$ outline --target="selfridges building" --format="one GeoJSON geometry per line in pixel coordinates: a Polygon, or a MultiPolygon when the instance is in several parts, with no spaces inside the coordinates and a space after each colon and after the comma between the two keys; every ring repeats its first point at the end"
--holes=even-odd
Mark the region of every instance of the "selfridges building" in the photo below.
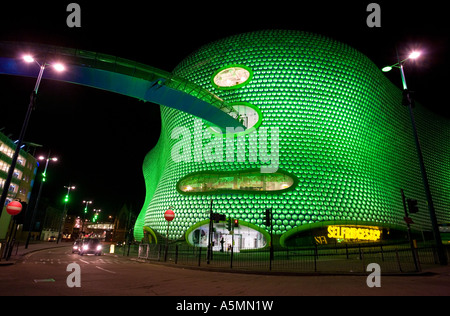
{"type": "MultiPolygon", "coordinates": [[[[216,250],[222,240],[229,246],[234,238],[235,250],[264,248],[269,244],[271,237],[279,248],[315,243],[354,242],[375,242],[403,237],[406,227],[401,189],[405,196],[418,201],[419,212],[411,215],[414,221],[413,229],[421,233],[432,231],[417,154],[407,107],[402,106],[402,91],[388,80],[374,63],[357,50],[329,38],[314,34],[296,31],[270,30],[237,35],[205,45],[181,62],[173,73],[201,86],[225,101],[235,109],[234,116],[246,126],[246,130],[230,129],[223,132],[190,114],[161,106],[162,127],[159,142],[146,156],[143,166],[146,188],[146,199],[133,231],[137,240],[162,241],[167,229],[164,213],[169,208],[175,212],[175,219],[170,223],[169,240],[184,240],[191,245],[207,247],[210,211],[225,215],[227,219],[214,223],[212,236],[216,250]],[[272,227],[265,221],[266,209],[271,209],[272,227]],[[227,222],[231,217],[234,227],[229,229],[227,222]]],[[[438,222],[450,222],[450,122],[417,104],[414,111],[438,222]]]]}

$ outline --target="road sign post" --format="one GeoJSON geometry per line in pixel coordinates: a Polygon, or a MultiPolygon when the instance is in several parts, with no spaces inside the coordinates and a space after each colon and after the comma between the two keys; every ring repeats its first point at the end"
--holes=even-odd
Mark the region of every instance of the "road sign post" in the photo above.
{"type": "Polygon", "coordinates": [[[6,210],[8,214],[12,216],[13,222],[12,228],[9,234],[9,237],[5,248],[4,257],[7,261],[10,258],[13,246],[14,246],[16,233],[17,232],[16,217],[22,210],[22,204],[18,201],[12,201],[6,206],[6,210]]]}
{"type": "Polygon", "coordinates": [[[175,216],[174,212],[170,209],[169,209],[164,213],[164,217],[168,224],[167,229],[166,238],[165,255],[164,261],[167,261],[168,248],[168,244],[169,232],[170,223],[175,217],[175,216]]]}
{"type": "Polygon", "coordinates": [[[213,203],[213,199],[211,199],[210,206],[209,222],[208,237],[207,259],[207,264],[210,264],[210,260],[212,259],[212,238],[213,220],[213,215],[212,211],[213,203]]]}
{"type": "Polygon", "coordinates": [[[18,215],[22,210],[22,204],[18,201],[11,201],[6,207],[7,213],[12,216],[18,215]]]}

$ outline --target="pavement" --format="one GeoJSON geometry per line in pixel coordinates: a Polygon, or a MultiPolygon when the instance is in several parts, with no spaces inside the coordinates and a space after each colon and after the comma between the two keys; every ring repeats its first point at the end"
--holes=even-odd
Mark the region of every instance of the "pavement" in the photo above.
{"type": "Polygon", "coordinates": [[[36,241],[32,241],[29,243],[27,248],[25,248],[25,242],[20,242],[20,241],[14,245],[10,258],[7,261],[3,256],[4,248],[6,245],[6,243],[1,242],[1,249],[0,266],[5,266],[14,264],[22,259],[26,255],[37,251],[54,248],[61,247],[70,247],[73,243],[63,242],[58,243],[54,242],[36,241]]]}
{"type": "MultiPolygon", "coordinates": [[[[25,242],[20,242],[14,246],[11,256],[8,261],[2,257],[0,259],[0,267],[3,266],[12,265],[18,262],[23,259],[27,255],[39,251],[48,249],[66,247],[71,247],[73,243],[63,241],[58,243],[54,242],[36,241],[31,241],[26,249],[25,246],[25,242]]],[[[450,265],[422,265],[422,271],[413,273],[400,273],[397,275],[450,275],[450,265]]],[[[186,268],[190,268],[183,265],[175,265],[171,263],[166,263],[169,265],[175,267],[186,268]]],[[[245,273],[245,271],[230,271],[229,269],[225,272],[234,272],[245,273]]],[[[129,256],[130,260],[137,260],[136,256],[129,256]]],[[[204,266],[204,270],[208,270],[219,271],[216,269],[211,269],[204,266]]],[[[5,244],[1,243],[2,251],[3,252],[5,244]]],[[[258,271],[250,271],[247,273],[258,273],[258,271]]],[[[272,274],[269,272],[265,272],[262,274],[272,274]]],[[[323,273],[326,275],[330,275],[329,271],[328,273],[323,273]]],[[[275,275],[279,275],[279,273],[272,273],[275,275]]],[[[158,264],[166,264],[164,263],[158,262],[158,264]]],[[[320,276],[320,273],[315,274],[320,276]]],[[[197,270],[198,269],[202,269],[200,266],[197,270]]],[[[331,270],[331,274],[333,274],[331,270]]]]}

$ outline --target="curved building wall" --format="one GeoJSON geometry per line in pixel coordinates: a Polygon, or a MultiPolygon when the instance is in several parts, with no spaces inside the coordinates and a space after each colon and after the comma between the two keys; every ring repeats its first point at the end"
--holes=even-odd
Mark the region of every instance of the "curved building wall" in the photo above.
{"type": "MultiPolygon", "coordinates": [[[[404,227],[404,215],[400,189],[404,189],[407,198],[413,198],[419,201],[420,212],[413,216],[416,229],[430,229],[429,218],[407,107],[402,106],[402,94],[365,55],[346,45],[319,35],[296,31],[271,30],[237,35],[206,45],[188,57],[177,66],[173,73],[202,86],[232,105],[248,105],[249,114],[258,116],[253,127],[253,133],[239,133],[235,136],[223,137],[211,131],[208,125],[191,115],[168,108],[161,107],[162,129],[159,143],[147,156],[143,167],[147,190],[146,200],[136,225],[135,238],[142,238],[142,225],[164,234],[168,224],[163,218],[164,211],[171,207],[176,215],[170,229],[170,239],[180,239],[191,227],[208,218],[211,198],[214,211],[239,220],[242,225],[250,226],[267,234],[268,228],[264,223],[265,208],[272,207],[274,220],[273,233],[278,236],[313,223],[326,222],[338,223],[349,222],[371,224],[386,227],[404,227]],[[268,189],[273,186],[263,169],[276,160],[267,161],[267,154],[278,152],[278,165],[275,171],[288,176],[293,180],[288,188],[268,189]],[[230,87],[222,87],[213,80],[219,71],[232,67],[248,70],[249,78],[230,87]],[[205,177],[210,177],[209,184],[192,190],[190,183],[204,181],[205,177]],[[225,149],[227,140],[233,142],[234,157],[225,149]],[[262,187],[245,184],[253,176],[252,184],[266,181],[262,187]],[[266,143],[254,142],[256,136],[266,136],[266,143]],[[180,179],[190,180],[183,188],[180,179]],[[244,157],[240,146],[245,143],[244,157]],[[218,149],[222,143],[223,153],[218,149]]],[[[450,222],[450,132],[449,121],[438,117],[418,105],[414,110],[424,153],[432,193],[439,222],[450,222]]]]}

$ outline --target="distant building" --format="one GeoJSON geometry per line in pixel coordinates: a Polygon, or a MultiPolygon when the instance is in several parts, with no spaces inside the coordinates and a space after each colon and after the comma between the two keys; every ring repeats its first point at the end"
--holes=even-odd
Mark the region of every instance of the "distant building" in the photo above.
{"type": "Polygon", "coordinates": [[[62,211],[63,210],[49,206],[45,209],[45,216],[43,220],[42,226],[42,230],[40,233],[40,240],[42,240],[46,241],[57,237],[58,235],[59,228],[58,227],[61,223],[61,217],[62,211]]]}
{"type": "MultiPolygon", "coordinates": [[[[21,149],[8,191],[8,194],[5,205],[6,205],[13,200],[18,200],[24,203],[28,204],[31,196],[38,165],[37,160],[30,154],[21,149]]],[[[16,147],[13,141],[2,133],[0,133],[0,190],[3,190],[4,186],[16,147]]],[[[11,217],[6,211],[6,208],[3,206],[0,218],[0,239],[5,239],[7,230],[11,217]]]]}

